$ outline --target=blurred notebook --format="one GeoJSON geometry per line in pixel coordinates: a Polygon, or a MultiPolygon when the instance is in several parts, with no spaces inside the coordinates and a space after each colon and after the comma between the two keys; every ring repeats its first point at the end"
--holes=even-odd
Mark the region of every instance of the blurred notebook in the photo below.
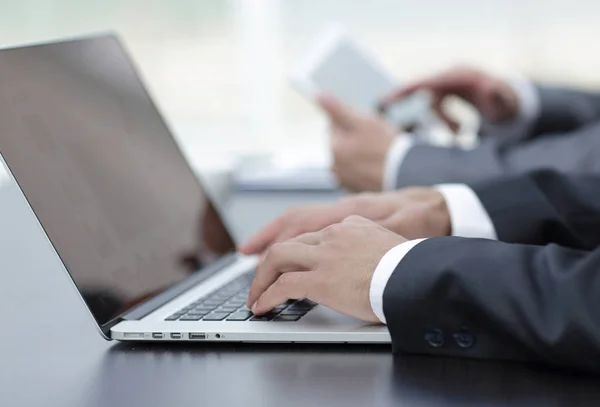
{"type": "Polygon", "coordinates": [[[233,173],[234,184],[237,191],[279,191],[284,192],[303,191],[328,192],[338,189],[338,183],[334,175],[329,169],[329,164],[326,158],[313,155],[307,156],[281,153],[275,156],[265,156],[245,157],[240,160],[233,173]]]}

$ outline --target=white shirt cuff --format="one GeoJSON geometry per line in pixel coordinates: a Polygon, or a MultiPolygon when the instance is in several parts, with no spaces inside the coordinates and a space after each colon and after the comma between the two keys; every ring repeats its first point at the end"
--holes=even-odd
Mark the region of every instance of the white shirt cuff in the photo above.
{"type": "Polygon", "coordinates": [[[380,321],[385,324],[386,320],[383,310],[383,294],[388,281],[391,276],[398,265],[410,250],[426,239],[416,239],[401,244],[389,250],[382,258],[378,264],[373,274],[370,286],[370,302],[373,311],[380,321]]]}
{"type": "Polygon", "coordinates": [[[395,139],[389,149],[386,156],[382,183],[383,191],[391,191],[396,189],[396,187],[398,172],[407,154],[414,144],[413,138],[408,133],[400,133],[395,139]]]}
{"type": "Polygon", "coordinates": [[[472,238],[481,238],[497,240],[497,234],[492,221],[488,213],[478,197],[472,189],[466,185],[462,184],[442,184],[434,187],[444,196],[449,213],[452,229],[452,236],[472,238]]]}

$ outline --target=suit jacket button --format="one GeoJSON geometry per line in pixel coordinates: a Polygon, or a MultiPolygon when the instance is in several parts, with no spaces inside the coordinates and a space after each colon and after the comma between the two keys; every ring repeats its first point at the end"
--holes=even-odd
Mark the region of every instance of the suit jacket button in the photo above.
{"type": "Polygon", "coordinates": [[[467,328],[463,328],[453,334],[454,339],[458,346],[464,349],[468,349],[472,347],[475,343],[475,335],[470,332],[467,328]]]}
{"type": "Polygon", "coordinates": [[[444,344],[444,333],[439,329],[434,329],[427,332],[424,337],[429,346],[436,348],[441,348],[444,344]]]}

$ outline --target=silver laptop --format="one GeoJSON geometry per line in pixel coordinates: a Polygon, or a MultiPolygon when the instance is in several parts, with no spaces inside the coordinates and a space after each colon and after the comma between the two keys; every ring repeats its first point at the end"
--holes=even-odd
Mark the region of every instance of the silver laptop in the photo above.
{"type": "MultiPolygon", "coordinates": [[[[233,241],[218,212],[205,194],[144,87],[125,51],[115,36],[107,35],[0,50],[0,151],[6,166],[23,193],[105,338],[128,341],[346,342],[390,342],[388,330],[382,326],[366,324],[305,300],[292,300],[280,305],[267,315],[256,318],[245,305],[257,259],[236,255],[233,241]]],[[[215,133],[197,137],[219,137],[215,133]]]]}

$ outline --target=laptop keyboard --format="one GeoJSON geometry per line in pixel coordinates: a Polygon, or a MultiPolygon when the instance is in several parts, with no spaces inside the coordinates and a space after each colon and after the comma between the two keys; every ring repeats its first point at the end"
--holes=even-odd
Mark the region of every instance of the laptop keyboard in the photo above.
{"type": "Polygon", "coordinates": [[[290,300],[274,309],[268,313],[260,316],[255,316],[246,305],[250,286],[254,275],[249,273],[243,275],[232,281],[217,291],[192,303],[165,319],[167,321],[246,321],[258,321],[291,322],[297,321],[314,308],[317,304],[309,300],[290,300]]]}

